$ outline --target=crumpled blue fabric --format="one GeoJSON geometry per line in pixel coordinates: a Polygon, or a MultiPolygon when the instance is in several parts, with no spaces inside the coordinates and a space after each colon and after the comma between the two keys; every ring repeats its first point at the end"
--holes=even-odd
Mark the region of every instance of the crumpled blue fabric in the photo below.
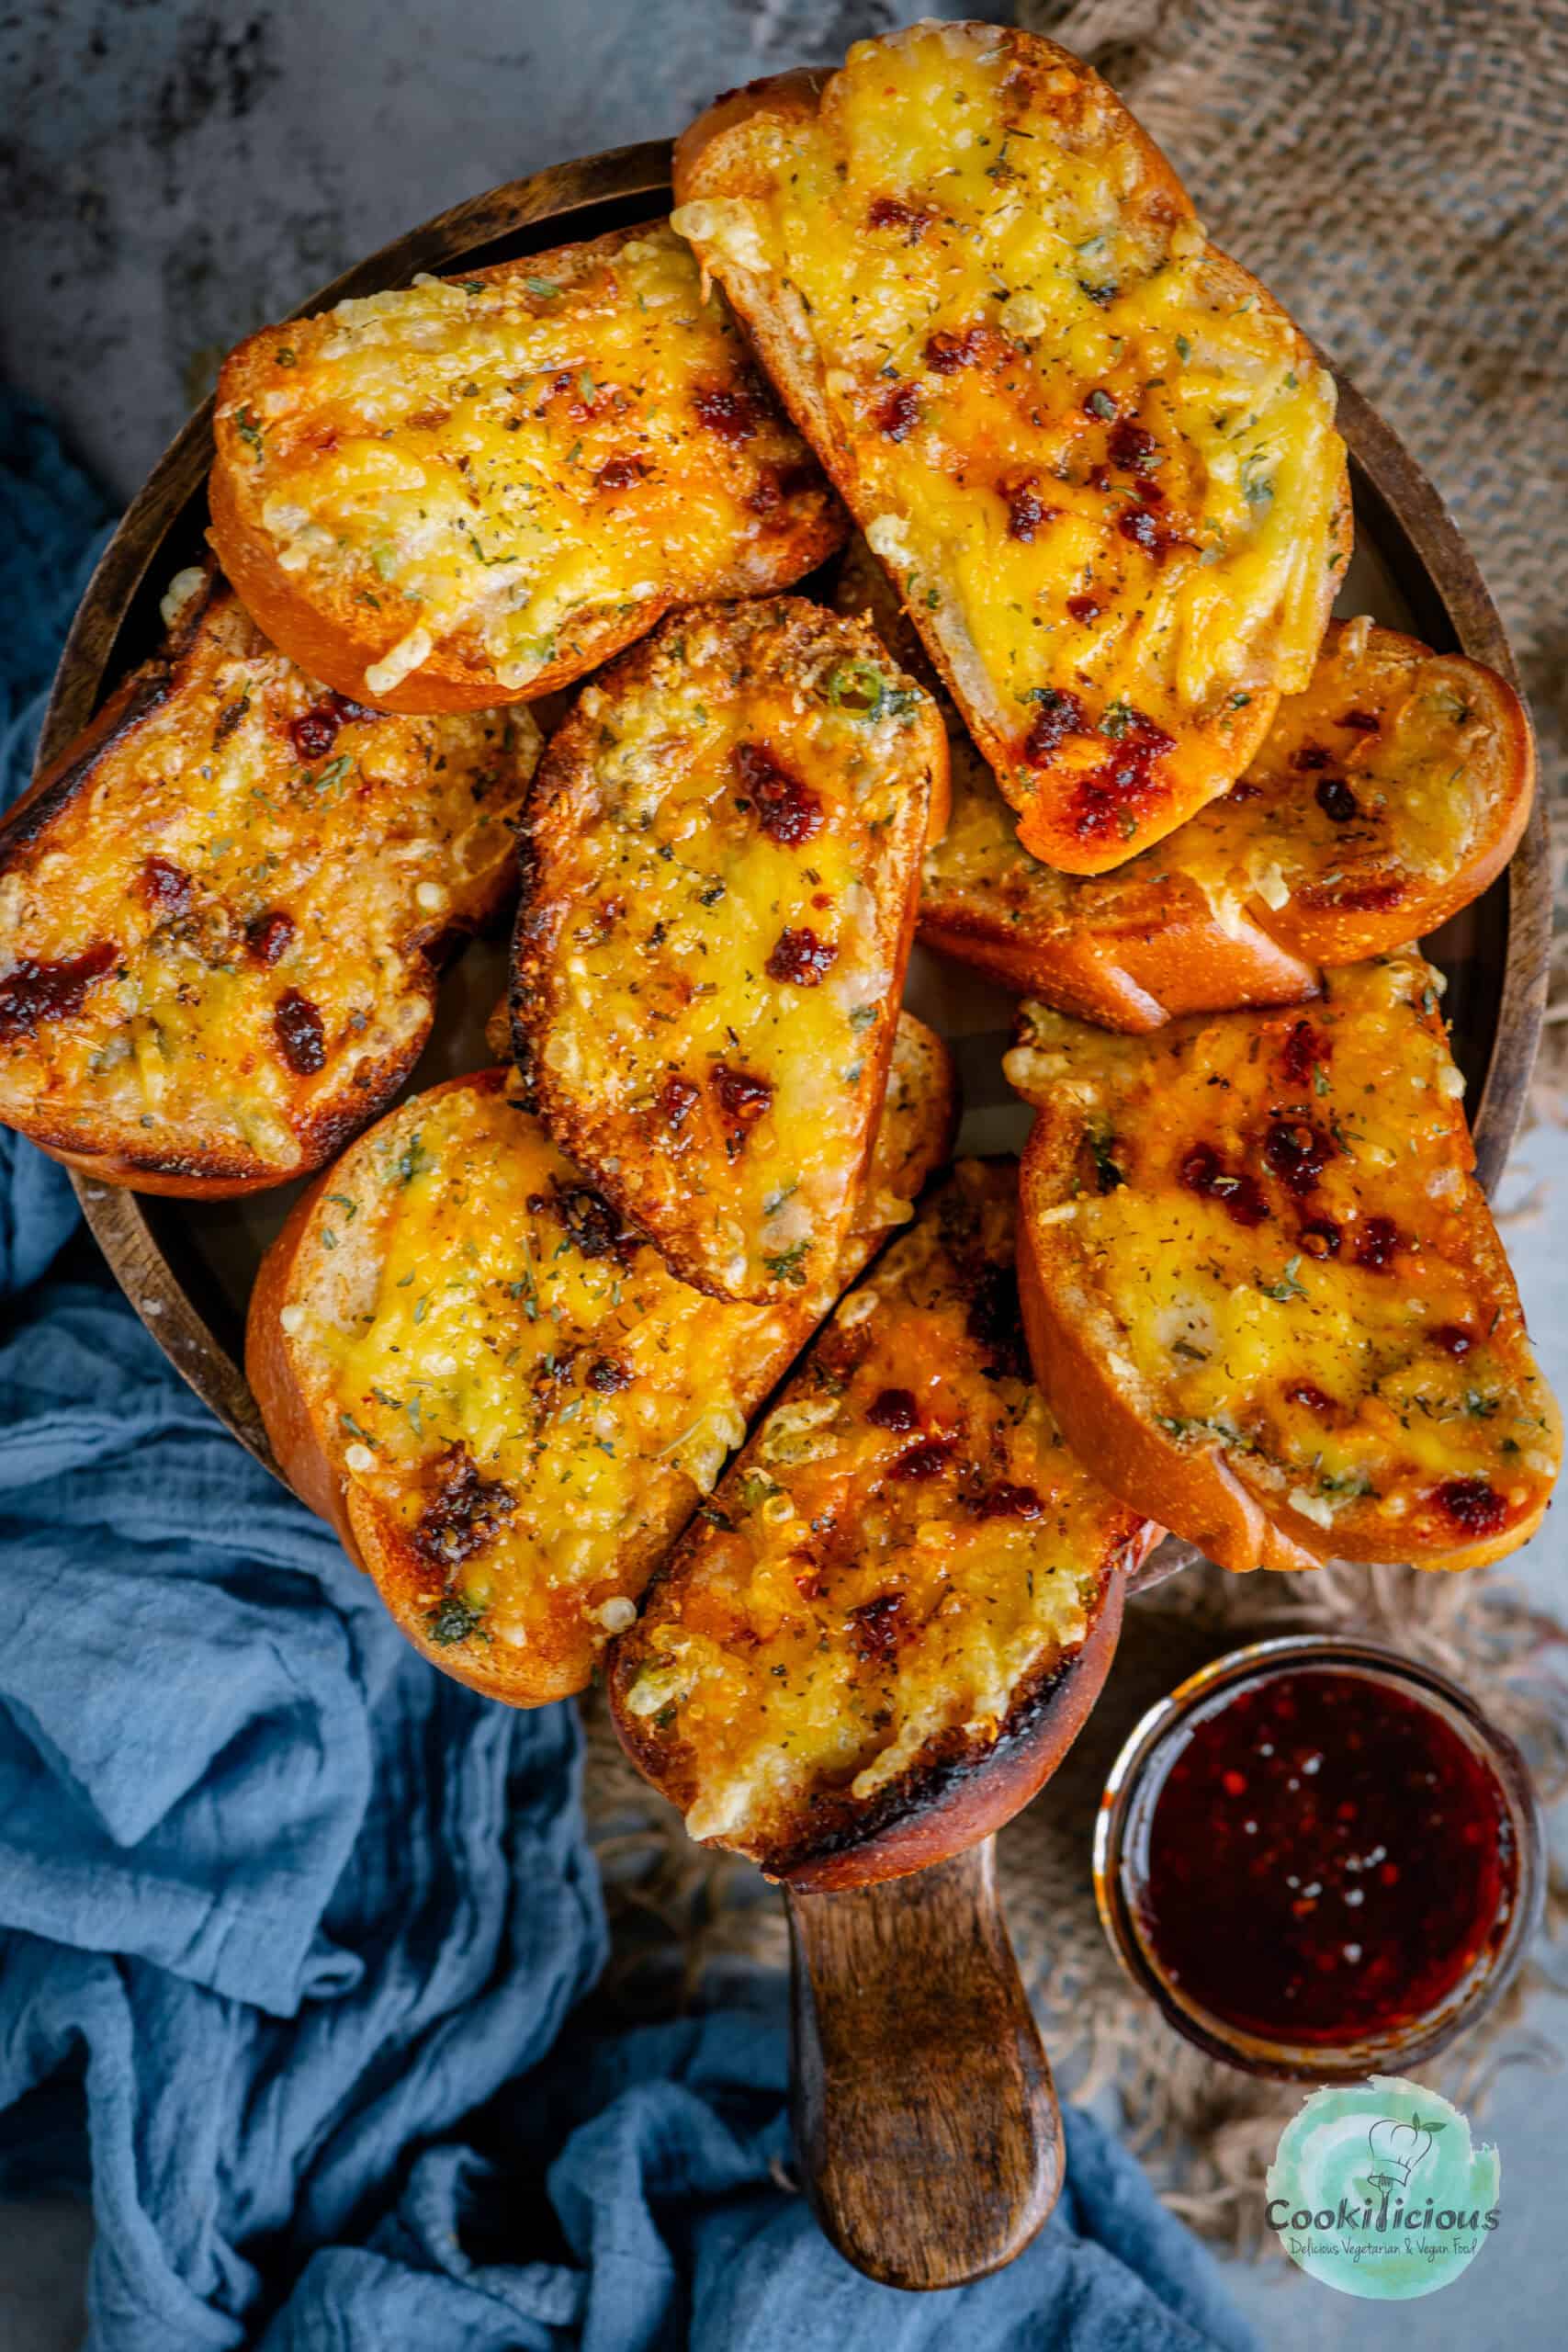
{"type": "MultiPolygon", "coordinates": [[[[1047,2230],[1009,2270],[972,2288],[919,2299],[871,2285],[843,2263],[778,2177],[788,2153],[783,2019],[723,2014],[605,2037],[573,2017],[604,1960],[604,1914],[579,1806],[580,1729],[570,1706],[515,1714],[439,1676],[405,1645],[328,1532],[231,1441],[172,1371],[79,1238],[71,1193],[60,1170],[0,1129],[0,2190],[15,2195],[72,2184],[93,2199],[89,2352],[871,2352],[1054,2346],[1065,2352],[1166,2352],[1249,2345],[1205,2254],[1156,2202],[1134,2162],[1087,2116],[1067,2116],[1068,2186],[1047,2230]]],[[[106,511],[35,409],[0,401],[0,779],[15,794],[47,676],[106,511]]]]}

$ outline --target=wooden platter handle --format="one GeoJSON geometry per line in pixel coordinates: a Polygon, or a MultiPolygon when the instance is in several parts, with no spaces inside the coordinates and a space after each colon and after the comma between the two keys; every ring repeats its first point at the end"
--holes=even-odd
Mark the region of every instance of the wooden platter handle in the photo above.
{"type": "Polygon", "coordinates": [[[1055,2206],[1064,2173],[1061,2119],[1045,2055],[1019,1974],[998,1899],[992,1838],[973,1849],[907,1878],[849,1892],[786,1894],[792,1945],[793,2103],[795,2143],[808,2196],[822,2229],[854,2267],[886,2285],[922,2291],[958,2286],[1005,2266],[1031,2242],[1055,2206]]]}

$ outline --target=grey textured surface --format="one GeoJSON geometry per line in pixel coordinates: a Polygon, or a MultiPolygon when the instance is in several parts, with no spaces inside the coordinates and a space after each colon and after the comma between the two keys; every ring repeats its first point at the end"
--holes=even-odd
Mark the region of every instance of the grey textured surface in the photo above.
{"type": "Polygon", "coordinates": [[[132,491],[211,379],[223,351],[398,232],[468,195],[566,157],[679,130],[717,90],[789,63],[840,58],[849,40],[924,15],[963,15],[963,8],[893,6],[881,0],[604,0],[602,5],[541,5],[541,0],[468,0],[443,11],[357,0],[285,0],[242,9],[143,0],[36,0],[0,17],[7,247],[0,317],[0,364],[11,380],[53,403],[80,451],[123,493],[132,491]]]}
{"type": "MultiPolygon", "coordinates": [[[[839,59],[850,40],[922,15],[966,12],[862,0],[604,0],[600,6],[547,6],[536,0],[471,0],[446,12],[352,0],[222,9],[161,0],[36,0],[0,17],[0,164],[9,231],[0,297],[0,368],[52,407],[76,447],[122,494],[134,490],[231,344],[405,227],[479,189],[572,154],[676,130],[716,89],[789,63],[839,59]]],[[[1505,2227],[1465,2278],[1440,2296],[1396,2312],[1336,2297],[1277,2266],[1232,2266],[1232,2286],[1271,2347],[1402,2344],[1472,2352],[1564,2343],[1559,2142],[1568,2105],[1559,2078],[1520,2066],[1502,2075],[1482,2127],[1503,2153],[1505,2227]]],[[[80,2340],[84,2220],[69,2208],[0,2206],[0,2352],[59,2352],[80,2340]]],[[[1508,1232],[1549,1374],[1568,1393],[1568,1268],[1544,1212],[1508,1232]]],[[[1568,1195],[1568,1136],[1550,1131],[1528,1139],[1509,1190],[1568,1195]]],[[[1542,1601],[1560,1605],[1562,1540],[1548,1534],[1524,1558],[1523,1577],[1542,1601]]],[[[1551,2048],[1568,2049],[1568,1996],[1540,2002],[1534,2023],[1551,2048]]]]}

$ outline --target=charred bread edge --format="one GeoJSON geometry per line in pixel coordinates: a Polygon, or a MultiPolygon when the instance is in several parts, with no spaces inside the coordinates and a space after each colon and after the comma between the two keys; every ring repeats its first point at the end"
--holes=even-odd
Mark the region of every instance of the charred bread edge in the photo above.
{"type": "Polygon", "coordinates": [[[1121,1628],[1126,1576],[1138,1566],[1158,1533],[1152,1528],[1104,1568],[1088,1634],[1077,1651],[1036,1672],[1015,1700],[999,1732],[989,1740],[954,1729],[931,1743],[910,1770],[841,1824],[762,1859],[763,1873],[802,1893],[832,1891],[903,1876],[974,1847],[1023,1809],[1055,1771],[1087,1720],[1110,1670],[1121,1628]]]}
{"type": "MultiPolygon", "coordinates": [[[[545,1076],[533,1048],[531,1027],[547,1023],[559,993],[531,945],[524,943],[525,925],[538,890],[544,858],[536,842],[551,765],[558,759],[576,758],[576,737],[587,732],[588,723],[575,707],[551,739],[534,775],[516,824],[520,887],[509,967],[508,1001],[513,1058],[530,1103],[561,1149],[579,1163],[617,1214],[640,1230],[639,1212],[618,1173],[598,1161],[580,1114],[545,1076]],[[525,1008],[525,973],[537,970],[539,978],[528,983],[546,999],[532,1019],[525,1008]]],[[[852,1184],[863,1184],[874,1153],[908,967],[919,913],[919,849],[918,845],[892,955],[891,1006],[874,1067],[865,1074],[874,1110],[852,1184]]],[[[726,1292],[673,1241],[649,1237],[671,1272],[691,1287],[728,1304],[784,1305],[789,1294],[782,1285],[755,1295],[726,1292]]],[[[946,738],[939,714],[928,696],[924,718],[933,754],[932,777],[946,775],[946,738]]],[[[649,636],[622,657],[626,663],[657,659],[660,650],[649,636]]],[[[778,600],[802,603],[815,618],[842,619],[829,608],[785,594],[778,600]]],[[[613,693],[620,681],[606,672],[594,684],[613,693]]]]}
{"type": "MultiPolygon", "coordinates": [[[[1077,1652],[1034,1670],[1010,1705],[1006,1721],[993,1738],[974,1737],[956,1726],[933,1736],[907,1769],[862,1805],[842,1797],[826,1802],[827,1825],[757,1857],[763,1874],[801,1893],[835,1891],[903,1877],[976,1845],[1026,1805],[1057,1766],[1089,1713],[1111,1666],[1120,1630],[1125,1583],[1160,1532],[1151,1526],[1104,1567],[1088,1633],[1077,1652]]],[[[661,1786],[661,1748],[622,1707],[618,1645],[608,1677],[614,1726],[632,1760],[656,1787],[661,1786]]]]}

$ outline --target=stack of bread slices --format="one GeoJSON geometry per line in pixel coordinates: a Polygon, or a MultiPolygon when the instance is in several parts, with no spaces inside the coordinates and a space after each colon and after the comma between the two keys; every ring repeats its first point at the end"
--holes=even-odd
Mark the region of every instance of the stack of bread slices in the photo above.
{"type": "Polygon", "coordinates": [[[254,1285],[247,1366],[280,1463],[434,1665],[515,1705],[572,1694],[603,1665],[627,1752],[706,1838],[805,1888],[897,1876],[982,1838],[1039,1788],[1089,1711],[1112,1657],[1126,1581],[1166,1530],[1232,1569],[1398,1559],[1455,1568],[1500,1557],[1540,1522],[1561,1439],[1473,1165],[1436,970],[1413,944],[1491,885],[1521,838],[1534,781],[1529,722],[1505,680],[1333,607],[1352,547],[1333,378],[1276,301],[1208,240],[1173,172],[1103,82],[1046,40],[983,24],[925,24],[721,100],[677,143],[671,219],[367,298],[254,335],[228,358],[218,396],[209,563],[169,583],[166,640],[0,829],[0,1118],[102,1182],[208,1197],[308,1180],[254,1285]],[[957,1114],[946,1046],[899,1006],[913,937],[1023,1000],[1006,1072],[1037,1115],[1022,1160],[949,1160],[957,1114]],[[495,1066],[408,1094],[450,954],[515,910],[495,1066]]]}

